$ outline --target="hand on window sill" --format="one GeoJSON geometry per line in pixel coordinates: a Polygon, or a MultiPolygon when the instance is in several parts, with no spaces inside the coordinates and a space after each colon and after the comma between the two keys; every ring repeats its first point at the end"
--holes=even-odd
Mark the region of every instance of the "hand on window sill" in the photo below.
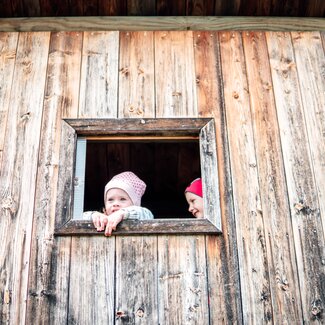
{"type": "Polygon", "coordinates": [[[124,209],[119,209],[121,210],[116,211],[108,216],[102,213],[96,211],[92,213],[92,218],[93,224],[97,231],[101,231],[105,230],[104,234],[106,235],[104,236],[111,236],[112,232],[112,231],[116,230],[117,225],[123,220],[125,213],[124,209]]]}

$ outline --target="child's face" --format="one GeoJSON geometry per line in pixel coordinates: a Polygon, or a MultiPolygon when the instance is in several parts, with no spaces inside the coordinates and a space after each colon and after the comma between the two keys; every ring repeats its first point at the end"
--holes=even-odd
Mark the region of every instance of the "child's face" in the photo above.
{"type": "Polygon", "coordinates": [[[186,192],[185,195],[187,201],[189,205],[188,211],[192,213],[195,218],[204,218],[203,211],[203,198],[195,194],[190,192],[186,192]]]}
{"type": "Polygon", "coordinates": [[[122,208],[128,207],[133,205],[132,201],[128,195],[124,190],[117,188],[113,188],[109,190],[108,190],[106,194],[105,207],[105,215],[109,215],[116,211],[120,210],[122,208]]]}

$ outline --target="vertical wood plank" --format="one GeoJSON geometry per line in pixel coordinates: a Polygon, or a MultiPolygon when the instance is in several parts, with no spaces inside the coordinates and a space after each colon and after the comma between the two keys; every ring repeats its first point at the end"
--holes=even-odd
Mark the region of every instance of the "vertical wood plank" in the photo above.
{"type": "Polygon", "coordinates": [[[58,324],[65,323],[67,319],[68,286],[68,281],[70,274],[70,252],[71,238],[53,238],[54,225],[57,220],[56,209],[58,174],[58,166],[63,159],[59,156],[62,115],[68,117],[76,117],[78,106],[78,90],[80,74],[82,33],[73,33],[64,32],[51,34],[46,82],[42,124],[35,199],[34,221],[29,282],[27,309],[27,323],[48,324],[58,324]]]}
{"type": "MultiPolygon", "coordinates": [[[[131,323],[136,324],[154,324],[158,323],[157,271],[157,236],[130,236],[122,237],[118,236],[116,240],[116,302],[115,315],[117,324],[131,323]]],[[[133,36],[139,39],[146,39],[147,46],[152,46],[152,42],[151,35],[139,33],[127,38],[123,34],[121,38],[121,48],[128,48],[131,53],[130,60],[127,53],[120,52],[121,58],[121,62],[131,62],[137,66],[135,67],[128,66],[135,75],[137,68],[143,65],[149,71],[150,62],[144,63],[145,59],[152,60],[152,54],[135,48],[139,45],[134,42],[133,36]]],[[[119,106],[118,111],[121,118],[129,116],[129,112],[125,108],[125,101],[119,100],[119,106]]],[[[121,83],[119,86],[120,91],[124,91],[125,88],[136,87],[137,78],[132,78],[132,84],[126,87],[124,78],[120,78],[121,83]]],[[[133,92],[131,98],[136,102],[142,102],[141,96],[144,92],[148,92],[148,88],[137,93],[133,92]]],[[[154,116],[154,104],[150,108],[147,104],[145,112],[146,116],[154,116]]],[[[130,159],[130,168],[132,165],[132,153],[129,151],[130,159]]],[[[153,87],[153,79],[149,80],[148,86],[153,87]]],[[[120,67],[124,68],[124,64],[120,67]]],[[[121,69],[120,73],[124,73],[121,69]]],[[[150,95],[150,101],[152,100],[150,95]]]]}
{"type": "Polygon", "coordinates": [[[197,113],[197,102],[196,85],[194,65],[193,32],[155,32],[155,72],[156,110],[156,117],[196,117],[197,113]]]}
{"type": "Polygon", "coordinates": [[[0,16],[1,18],[12,17],[14,16],[12,10],[11,3],[9,6],[5,1],[1,1],[0,4],[0,16]]]}
{"type": "Polygon", "coordinates": [[[254,33],[243,32],[243,42],[245,53],[253,125],[254,129],[254,136],[257,159],[257,164],[261,194],[263,222],[265,228],[263,238],[266,249],[270,279],[270,296],[273,308],[273,321],[277,323],[296,324],[302,322],[301,305],[299,288],[295,285],[298,281],[298,273],[296,265],[293,234],[291,225],[289,204],[286,198],[287,192],[283,162],[283,158],[281,154],[281,144],[278,126],[268,55],[268,51],[264,33],[254,32],[254,33]]]}
{"type": "Polygon", "coordinates": [[[18,33],[0,33],[0,165],[1,167],[2,156],[5,138],[5,134],[8,112],[10,105],[10,96],[12,84],[14,70],[14,66],[16,57],[16,51],[18,39],[18,33]]]}
{"type": "Polygon", "coordinates": [[[87,0],[82,2],[83,4],[83,12],[82,16],[97,16],[99,15],[98,10],[98,1],[96,0],[87,0]]]}
{"type": "Polygon", "coordinates": [[[215,121],[218,163],[219,185],[222,228],[223,233],[218,236],[207,236],[206,242],[207,268],[209,282],[210,318],[211,324],[219,324],[223,323],[234,324],[242,324],[242,318],[239,270],[237,250],[236,227],[233,203],[230,162],[226,120],[224,104],[222,73],[220,58],[219,38],[218,33],[204,32],[194,32],[194,39],[195,59],[198,101],[198,108],[199,116],[206,117],[214,117],[215,121]]]}
{"type": "Polygon", "coordinates": [[[39,17],[40,15],[40,5],[39,1],[31,0],[23,0],[22,2],[23,4],[24,12],[23,16],[30,17],[39,17]]]}
{"type": "MultiPolygon", "coordinates": [[[[110,239],[98,237],[94,238],[90,237],[72,237],[71,267],[73,271],[71,273],[69,287],[69,311],[68,322],[73,323],[87,324],[96,323],[114,323],[114,315],[113,313],[115,305],[114,279],[115,267],[114,263],[115,237],[110,239]],[[82,298],[85,302],[88,297],[94,297],[94,292],[98,299],[93,302],[86,303],[81,306],[77,296],[80,291],[80,286],[83,285],[83,280],[90,284],[83,287],[82,298]],[[87,274],[87,279],[82,268],[84,268],[87,274]],[[93,270],[96,265],[97,271],[93,270]]],[[[83,43],[80,94],[79,117],[91,117],[95,118],[112,117],[117,117],[118,61],[118,44],[119,36],[118,32],[85,32],[83,43]]]]}
{"type": "MultiPolygon", "coordinates": [[[[104,237],[74,237],[72,241],[69,292],[69,312],[67,324],[114,324],[115,315],[114,310],[115,272],[115,237],[109,238],[104,237]]],[[[129,289],[124,282],[123,284],[125,288],[129,289]]]]}
{"type": "Polygon", "coordinates": [[[156,0],[127,0],[127,15],[130,16],[135,16],[133,15],[142,16],[154,16],[156,13],[156,0]]]}
{"type": "Polygon", "coordinates": [[[119,115],[126,117],[148,117],[146,118],[154,117],[155,94],[154,89],[154,55],[153,32],[120,32],[119,88],[119,115]]]}
{"type": "Polygon", "coordinates": [[[214,11],[214,1],[206,0],[187,0],[186,3],[186,15],[189,16],[209,16],[213,15],[214,11]]]}
{"type": "Polygon", "coordinates": [[[157,14],[159,16],[181,16],[186,15],[186,1],[176,1],[176,2],[172,0],[156,0],[157,14]]]}
{"type": "Polygon", "coordinates": [[[116,324],[158,324],[158,313],[157,284],[157,236],[144,236],[117,237],[116,242],[116,311],[115,309],[116,324]]]}
{"type": "Polygon", "coordinates": [[[86,117],[90,118],[103,117],[112,117],[116,116],[117,103],[118,69],[118,54],[119,32],[84,32],[81,74],[80,94],[79,117],[81,118],[86,117]]]}
{"type": "Polygon", "coordinates": [[[99,14],[101,16],[126,16],[127,14],[127,0],[108,0],[110,1],[104,0],[98,0],[99,14]]]}
{"type": "Polygon", "coordinates": [[[31,234],[32,230],[37,168],[37,159],[39,151],[41,120],[49,41],[50,33],[20,33],[18,43],[14,75],[10,100],[10,108],[8,112],[8,117],[2,164],[0,172],[0,194],[1,210],[0,227],[1,231],[0,276],[0,292],[5,294],[5,303],[0,305],[1,311],[1,323],[12,323],[16,324],[25,323],[28,273],[31,244],[31,234]]]}
{"type": "Polygon", "coordinates": [[[64,0],[58,0],[54,2],[50,0],[39,0],[40,8],[40,12],[42,17],[48,17],[53,16],[57,17],[62,16],[68,16],[70,10],[69,9],[70,3],[64,0]]]}
{"type": "Polygon", "coordinates": [[[209,324],[208,293],[205,251],[205,236],[158,236],[158,274],[159,306],[159,322],[162,324],[209,324]]]}
{"type": "Polygon", "coordinates": [[[325,298],[323,288],[325,268],[324,262],[324,234],[322,230],[322,223],[315,181],[315,177],[320,177],[313,173],[310,150],[303,111],[301,98],[304,94],[304,89],[300,89],[291,37],[288,33],[271,33],[266,33],[277,111],[284,160],[285,174],[287,182],[288,196],[291,212],[291,217],[294,236],[300,288],[302,302],[303,322],[307,323],[313,321],[320,324],[322,322],[325,298]]]}
{"type": "Polygon", "coordinates": [[[303,111],[306,123],[306,128],[308,136],[311,155],[311,159],[314,171],[319,204],[324,235],[325,233],[325,177],[323,177],[325,174],[325,83],[324,79],[325,63],[325,51],[322,46],[321,35],[317,32],[311,32],[309,33],[292,33],[292,37],[300,88],[302,91],[302,97],[303,111]]]}
{"type": "Polygon", "coordinates": [[[265,244],[265,237],[258,176],[251,116],[245,65],[241,35],[237,32],[225,32],[220,34],[220,41],[221,61],[223,69],[224,91],[227,121],[232,178],[238,249],[242,306],[244,323],[259,323],[263,321],[269,322],[273,320],[272,302],[270,298],[270,289],[267,254],[265,244]],[[254,255],[251,251],[254,246],[254,255]]]}
{"type": "MultiPolygon", "coordinates": [[[[83,16],[83,1],[75,0],[70,0],[68,4],[69,4],[69,7],[64,9],[66,9],[65,13],[66,12],[67,12],[72,16],[83,16]]],[[[64,0],[57,0],[61,2],[64,0]]],[[[67,5],[66,1],[65,2],[67,5]]]]}

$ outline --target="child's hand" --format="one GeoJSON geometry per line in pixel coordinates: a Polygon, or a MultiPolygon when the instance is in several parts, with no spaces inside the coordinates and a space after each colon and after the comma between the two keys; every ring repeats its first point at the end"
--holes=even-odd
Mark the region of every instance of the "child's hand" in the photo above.
{"type": "Polygon", "coordinates": [[[109,217],[107,217],[107,221],[105,231],[105,236],[111,236],[113,230],[116,230],[117,225],[123,220],[124,214],[125,213],[123,209],[116,211],[109,215],[109,217]]]}
{"type": "Polygon", "coordinates": [[[108,216],[104,214],[99,212],[95,212],[92,214],[92,218],[93,224],[97,231],[103,231],[105,228],[105,236],[111,236],[113,230],[116,230],[117,225],[122,221],[125,213],[125,211],[121,209],[121,210],[116,211],[110,215],[108,216]]]}
{"type": "Polygon", "coordinates": [[[98,230],[96,231],[103,231],[105,229],[108,219],[107,215],[104,214],[96,211],[92,213],[92,219],[94,227],[98,230]]]}

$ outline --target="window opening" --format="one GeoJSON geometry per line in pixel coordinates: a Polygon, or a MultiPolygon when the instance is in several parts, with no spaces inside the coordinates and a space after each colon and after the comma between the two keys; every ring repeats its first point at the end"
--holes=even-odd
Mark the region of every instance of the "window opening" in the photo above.
{"type": "Polygon", "coordinates": [[[103,192],[105,184],[116,174],[129,170],[135,173],[147,183],[147,190],[142,199],[142,206],[149,208],[155,216],[155,220],[124,220],[114,233],[115,235],[165,233],[202,233],[213,234],[221,232],[221,219],[215,125],[213,118],[164,118],[160,119],[66,119],[62,121],[58,182],[57,189],[55,235],[97,234],[90,220],[80,220],[81,211],[101,210],[103,203],[103,192]],[[201,175],[202,180],[204,207],[204,219],[196,219],[189,213],[184,193],[185,188],[191,181],[201,175]]]}
{"type": "Polygon", "coordinates": [[[188,211],[188,206],[184,195],[184,191],[189,182],[201,175],[199,141],[198,139],[171,139],[167,140],[143,139],[107,140],[78,138],[77,142],[75,196],[75,202],[78,201],[77,206],[74,210],[74,219],[81,219],[82,212],[80,208],[82,206],[84,211],[101,211],[103,207],[103,190],[107,182],[115,175],[125,171],[132,171],[147,184],[146,192],[142,198],[142,205],[152,211],[155,219],[166,218],[193,218],[188,211]],[[79,151],[84,152],[83,160],[78,155],[79,151]],[[80,193],[83,189],[84,184],[84,195],[82,199],[80,193]],[[78,173],[84,168],[81,175],[78,173]],[[80,159],[80,167],[78,159],[80,159]]]}

